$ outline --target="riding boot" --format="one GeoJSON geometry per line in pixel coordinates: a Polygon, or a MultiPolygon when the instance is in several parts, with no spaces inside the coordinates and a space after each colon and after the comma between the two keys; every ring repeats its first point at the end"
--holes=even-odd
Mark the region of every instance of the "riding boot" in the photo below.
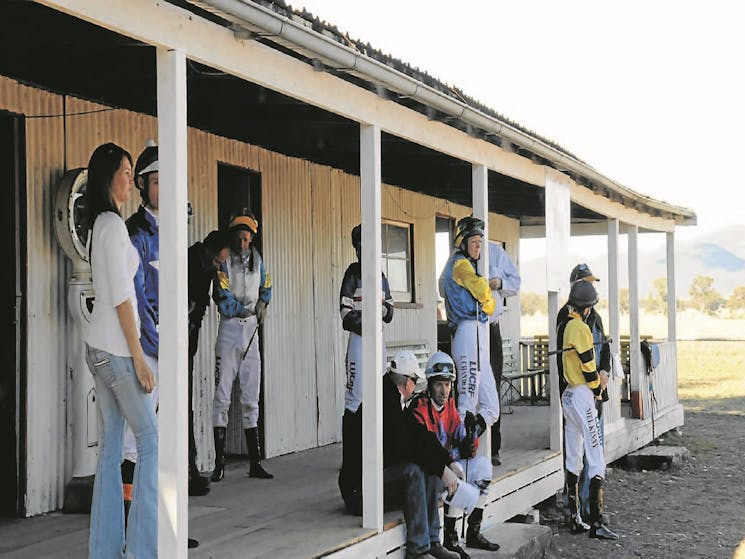
{"type": "Polygon", "coordinates": [[[500,548],[499,544],[490,541],[485,538],[481,532],[481,525],[483,514],[483,508],[475,508],[468,517],[468,527],[466,533],[466,546],[468,547],[490,551],[495,551],[500,548]]]}
{"type": "Polygon", "coordinates": [[[219,482],[224,478],[225,462],[224,454],[226,435],[226,427],[216,427],[213,429],[214,435],[214,441],[216,457],[215,462],[215,468],[211,477],[211,482],[219,482]]]}
{"type": "Polygon", "coordinates": [[[202,496],[207,495],[210,491],[210,478],[202,475],[194,462],[190,462],[188,473],[188,492],[189,496],[202,496]]]}
{"type": "Polygon", "coordinates": [[[617,540],[619,536],[604,525],[602,513],[603,511],[603,478],[596,476],[590,480],[590,520],[591,526],[589,532],[589,537],[598,539],[617,540]]]}
{"type": "Polygon", "coordinates": [[[578,476],[568,471],[565,472],[566,486],[566,491],[570,514],[569,524],[571,533],[575,534],[587,532],[591,527],[583,521],[580,512],[580,501],[578,491],[578,476]]]}
{"type": "Polygon", "coordinates": [[[123,491],[124,511],[125,529],[127,525],[128,516],[131,505],[133,490],[133,480],[135,465],[135,463],[129,460],[125,459],[120,466],[121,472],[123,491]]]}
{"type": "Polygon", "coordinates": [[[456,524],[456,517],[447,517],[448,505],[445,505],[444,530],[443,546],[448,550],[458,554],[459,559],[470,559],[470,555],[459,545],[459,539],[456,524]]]}
{"type": "Polygon", "coordinates": [[[274,476],[265,470],[262,466],[260,460],[260,451],[258,433],[258,429],[256,427],[252,428],[244,429],[247,444],[250,466],[249,477],[263,479],[272,479],[274,476]]]}

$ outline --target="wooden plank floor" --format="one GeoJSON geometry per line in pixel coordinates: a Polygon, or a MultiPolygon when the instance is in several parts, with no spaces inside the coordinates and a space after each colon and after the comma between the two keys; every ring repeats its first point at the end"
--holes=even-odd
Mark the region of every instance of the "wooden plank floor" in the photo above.
{"type": "MultiPolygon", "coordinates": [[[[275,480],[255,480],[247,476],[248,463],[242,460],[229,459],[225,480],[213,485],[210,495],[190,499],[190,535],[200,540],[200,547],[189,552],[189,557],[194,559],[271,558],[301,558],[322,555],[374,535],[361,527],[361,518],[346,514],[337,487],[338,468],[341,462],[341,445],[337,444],[266,460],[264,464],[275,476],[275,480]]],[[[73,559],[87,557],[88,515],[68,515],[53,513],[29,519],[0,520],[0,556],[15,559],[64,556],[73,559]]],[[[513,406],[513,414],[504,414],[502,422],[503,446],[502,452],[503,465],[494,469],[495,480],[505,481],[548,457],[548,406],[513,406]]],[[[400,510],[385,514],[386,526],[394,526],[403,518],[400,510]]]]}

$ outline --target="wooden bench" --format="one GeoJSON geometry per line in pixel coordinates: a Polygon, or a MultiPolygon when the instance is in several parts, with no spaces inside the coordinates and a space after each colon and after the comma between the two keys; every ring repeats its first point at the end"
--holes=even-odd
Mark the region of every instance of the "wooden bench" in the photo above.
{"type": "Polygon", "coordinates": [[[427,362],[430,356],[426,342],[421,340],[414,340],[412,341],[393,341],[385,343],[386,351],[386,371],[390,363],[390,362],[398,351],[403,350],[409,350],[413,352],[423,372],[425,370],[427,362]]]}

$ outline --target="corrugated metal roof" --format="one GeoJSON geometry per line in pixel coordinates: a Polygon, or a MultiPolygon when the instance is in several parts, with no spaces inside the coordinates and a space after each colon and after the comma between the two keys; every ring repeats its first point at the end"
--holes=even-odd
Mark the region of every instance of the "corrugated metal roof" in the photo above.
{"type": "MultiPolygon", "coordinates": [[[[393,94],[390,100],[426,113],[429,118],[445,121],[449,125],[567,174],[577,183],[604,197],[653,216],[673,219],[680,224],[695,224],[696,216],[693,210],[657,200],[639,193],[603,175],[556,142],[541,136],[469,96],[457,87],[449,85],[421,70],[386,54],[366,43],[353,39],[333,25],[319,19],[305,10],[297,11],[281,0],[239,0],[246,6],[256,6],[290,22],[291,25],[322,37],[412,80],[428,90],[468,109],[473,114],[463,118],[439,112],[436,101],[419,99],[415,100],[393,94]]],[[[297,44],[284,36],[285,22],[279,32],[267,32],[253,23],[221,7],[228,4],[214,0],[171,0],[176,4],[225,25],[244,30],[251,38],[274,47],[292,56],[299,57],[321,69],[328,70],[343,79],[386,96],[386,86],[358,69],[356,61],[351,68],[341,67],[321,52],[313,52],[309,46],[297,44]]]]}

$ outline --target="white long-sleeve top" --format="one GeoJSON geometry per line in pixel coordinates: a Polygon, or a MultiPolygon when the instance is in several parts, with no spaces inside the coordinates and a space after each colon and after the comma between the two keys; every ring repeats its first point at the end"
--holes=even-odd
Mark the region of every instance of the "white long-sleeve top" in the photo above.
{"type": "Polygon", "coordinates": [[[96,218],[91,235],[91,265],[93,284],[96,296],[86,341],[89,346],[120,356],[132,356],[120,324],[116,307],[128,300],[131,302],[138,334],[140,330],[137,301],[134,285],[134,277],[139,265],[138,253],[130,241],[125,223],[121,217],[113,212],[103,212],[96,218]]]}
{"type": "Polygon", "coordinates": [[[504,310],[504,298],[511,297],[517,294],[520,288],[521,282],[521,278],[516,267],[506,252],[499,243],[493,242],[489,242],[489,257],[488,278],[491,279],[497,277],[501,279],[503,285],[497,290],[492,290],[492,294],[495,299],[496,304],[494,313],[489,317],[489,323],[496,322],[504,310]]]}

